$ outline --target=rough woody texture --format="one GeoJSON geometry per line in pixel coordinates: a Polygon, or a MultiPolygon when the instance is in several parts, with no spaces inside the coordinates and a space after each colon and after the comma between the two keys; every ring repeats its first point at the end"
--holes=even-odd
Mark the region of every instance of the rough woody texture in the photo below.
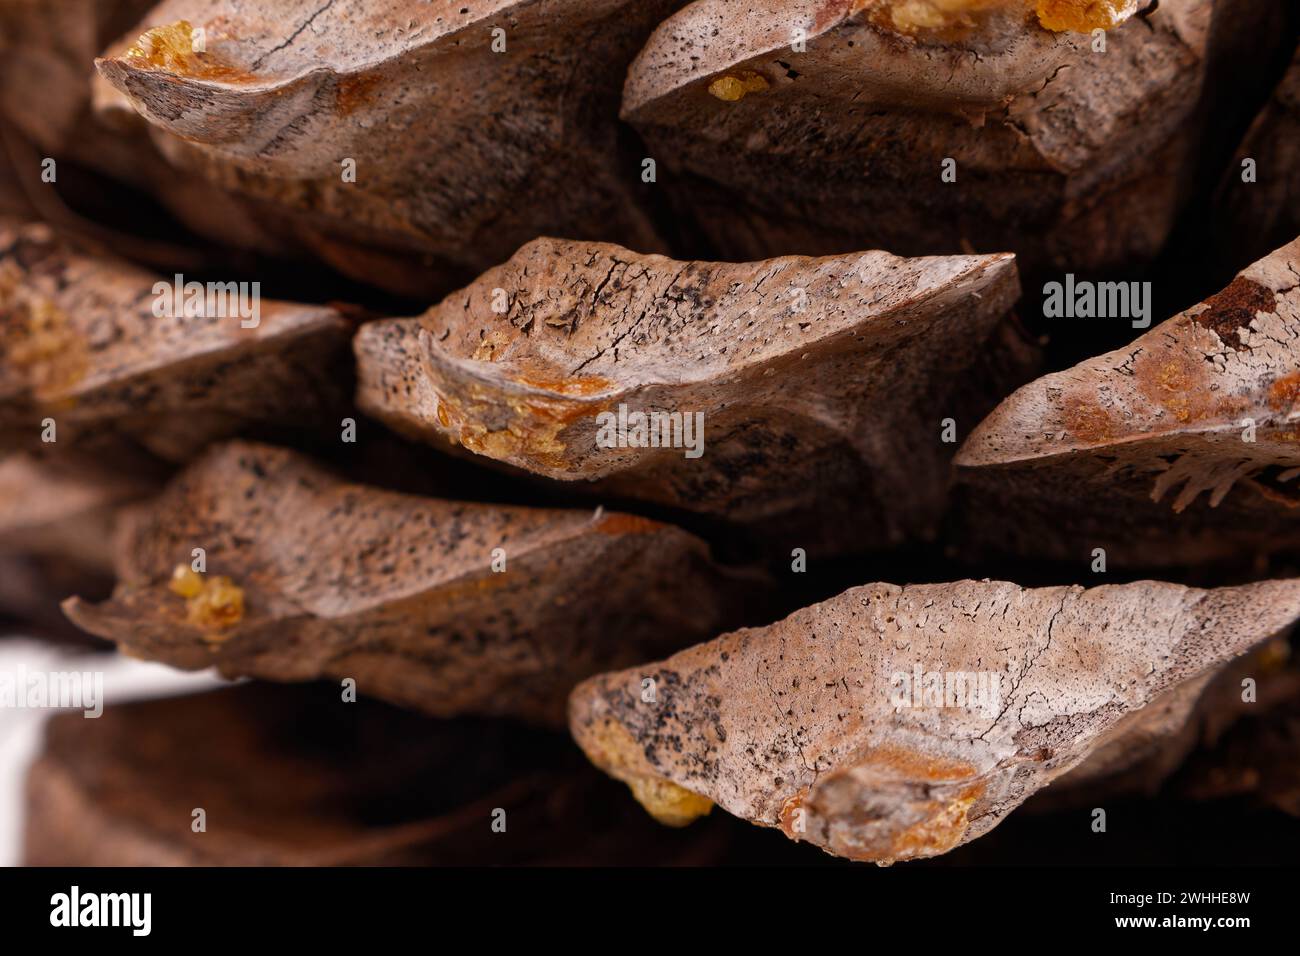
{"type": "Polygon", "coordinates": [[[560,721],[566,692],[583,676],[644,657],[648,648],[675,649],[728,625],[728,590],[740,584],[713,569],[703,542],[669,525],[617,513],[501,507],[430,499],[345,483],[288,450],[233,442],[212,450],[172,483],[159,501],[126,516],[118,560],[118,586],[111,600],[94,606],[73,598],[64,607],[75,623],[132,653],[189,670],[215,666],[224,674],[287,681],[354,678],[359,692],[433,714],[505,714],[560,721]],[[206,549],[204,574],[189,576],[194,548],[206,549]]]}
{"type": "Polygon", "coordinates": [[[1027,348],[1004,339],[1000,326],[1019,290],[1014,261],[1009,255],[901,259],[880,251],[825,259],[789,257],[748,264],[685,262],[635,254],[611,245],[538,239],[419,318],[370,323],[356,337],[360,407],[404,433],[470,451],[549,478],[595,482],[594,491],[714,516],[803,547],[869,547],[929,531],[943,503],[952,444],[945,444],[943,418],[970,429],[991,397],[979,394],[989,359],[1014,353],[1020,366],[1027,348]],[[629,413],[703,414],[703,454],[688,458],[683,447],[608,447],[620,405],[629,413]]]}
{"type": "Polygon", "coordinates": [[[1300,581],[1276,581],[1208,591],[1152,582],[1086,589],[1076,586],[1027,590],[1005,582],[965,581],[939,585],[857,587],[765,628],[740,630],[657,663],[588,680],[575,689],[570,702],[571,729],[592,762],[626,783],[654,815],[681,824],[714,803],[738,816],[848,858],[886,862],[940,854],[989,830],[1029,796],[1134,729],[1151,727],[1145,708],[1165,709],[1172,696],[1300,618],[1300,581]],[[897,706],[895,674],[927,673],[1000,674],[1000,695],[977,706],[897,706]],[[654,701],[646,701],[646,679],[653,681],[654,701]]]}
{"type": "Polygon", "coordinates": [[[606,799],[587,768],[572,768],[564,742],[555,736],[489,721],[434,721],[371,702],[344,703],[330,687],[289,688],[254,684],[194,696],[110,706],[97,721],[73,713],[51,719],[43,753],[28,774],[25,861],[28,865],[117,866],[231,865],[254,866],[553,864],[571,862],[578,844],[609,865],[648,856],[680,863],[710,863],[719,841],[665,841],[653,823],[591,806],[606,799]],[[508,826],[503,833],[492,829],[496,810],[504,810],[508,826]],[[204,831],[193,831],[195,807],[205,810],[204,831]]]}
{"type": "Polygon", "coordinates": [[[1128,346],[1034,381],[1007,398],[972,434],[956,457],[959,478],[971,488],[964,514],[973,535],[996,548],[1089,561],[1093,548],[1105,548],[1107,558],[1142,565],[1182,564],[1300,544],[1300,488],[1294,480],[1300,464],[1300,248],[1298,239],[1242,271],[1226,289],[1142,335],[1128,346]]]}
{"type": "MultiPolygon", "coordinates": [[[[882,863],[946,854],[945,863],[1142,858],[1147,840],[1075,840],[1090,807],[1112,807],[1170,851],[1201,797],[1296,810],[1300,667],[1287,659],[1300,602],[1300,65],[1300,4],[1275,0],[0,0],[0,639],[10,630],[251,681],[225,692],[56,717],[28,783],[28,863],[234,865],[780,862],[830,855],[882,863]],[[1205,300],[1135,340],[1124,321],[1040,325],[1037,290],[1054,281],[1095,292],[1113,318],[1151,313],[1114,281],[1149,280],[1165,316],[1205,300]],[[1036,821],[997,827],[1016,808],[1036,821]]],[[[1196,819],[1186,842],[1200,858],[1285,858],[1284,840],[1214,839],[1196,819]]]]}
{"type": "MultiPolygon", "coordinates": [[[[4,210],[6,188],[20,190],[49,220],[95,232],[129,226],[128,222],[94,223],[69,212],[58,194],[70,177],[66,160],[156,196],[176,218],[193,230],[220,244],[278,252],[283,248],[205,179],[175,171],[152,143],[148,124],[125,103],[95,109],[94,100],[118,93],[96,74],[94,58],[136,24],[153,4],[152,0],[0,0],[0,166],[7,151],[14,160],[10,181],[0,183],[0,210],[4,210]]],[[[137,252],[147,252],[152,261],[172,263],[166,257],[176,251],[156,248],[124,227],[113,237],[137,252]]]]}
{"type": "Polygon", "coordinates": [[[1035,812],[1099,806],[1098,801],[1136,796],[1148,799],[1177,788],[1170,775],[1177,776],[1191,753],[1213,744],[1239,721],[1280,706],[1300,691],[1300,668],[1286,666],[1290,648],[1286,635],[1258,644],[1247,653],[1199,679],[1188,681],[1131,717],[1122,734],[1092,752],[1080,765],[1028,801],[1024,810],[1035,812]]]}
{"type": "Polygon", "coordinates": [[[1134,3],[913,3],[795,0],[764,4],[698,0],[662,23],[630,68],[621,113],[648,141],[679,214],[692,220],[728,258],[756,258],[793,252],[821,254],[881,246],[903,254],[1007,250],[1023,257],[1022,269],[1127,266],[1155,255],[1170,231],[1188,184],[1172,171],[1193,166],[1202,142],[1202,88],[1211,66],[1231,60],[1235,81],[1254,74],[1278,40],[1281,5],[1257,0],[1167,0],[1136,17],[1134,3]],[[941,180],[946,159],[955,161],[955,182],[941,180]],[[1099,52],[1090,30],[1110,28],[1099,52]]]}
{"type": "Polygon", "coordinates": [[[45,420],[53,418],[59,448],[83,442],[104,443],[111,434],[134,440],[165,458],[184,458],[211,439],[257,423],[319,426],[324,417],[345,407],[348,378],[344,364],[351,326],[334,309],[261,300],[258,326],[244,329],[241,315],[185,314],[183,297],[171,315],[156,316],[156,283],[175,284],[108,256],[83,252],[57,240],[47,226],[0,224],[0,445],[37,446],[48,443],[45,420]]]}
{"type": "Polygon", "coordinates": [[[656,233],[635,199],[640,170],[636,156],[619,157],[616,116],[621,76],[642,40],[682,0],[423,0],[376,4],[361,0],[279,0],[240,4],[224,0],[169,0],[152,9],[138,29],[152,28],[133,46],[121,44],[99,63],[100,72],[158,131],[158,144],[172,161],[251,201],[265,227],[310,248],[316,255],[348,274],[407,293],[442,292],[505,257],[523,242],[549,231],[657,248],[656,233]],[[195,29],[205,30],[205,52],[193,52],[195,29]]]}

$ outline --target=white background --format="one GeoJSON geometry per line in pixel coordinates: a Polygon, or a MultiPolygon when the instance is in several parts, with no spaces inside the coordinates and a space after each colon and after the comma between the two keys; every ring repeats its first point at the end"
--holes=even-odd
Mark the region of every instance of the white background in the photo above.
{"type": "MultiPolygon", "coordinates": [[[[79,671],[103,674],[103,700],[105,709],[128,700],[170,696],[205,690],[225,684],[214,672],[185,673],[160,664],[137,661],[114,652],[89,654],[78,650],[70,650],[19,638],[2,638],[0,642],[0,672],[14,673],[24,666],[27,672],[79,671]]],[[[54,710],[11,709],[0,706],[0,866],[17,866],[21,861],[24,787],[27,768],[40,750],[44,721],[54,710]]]]}

